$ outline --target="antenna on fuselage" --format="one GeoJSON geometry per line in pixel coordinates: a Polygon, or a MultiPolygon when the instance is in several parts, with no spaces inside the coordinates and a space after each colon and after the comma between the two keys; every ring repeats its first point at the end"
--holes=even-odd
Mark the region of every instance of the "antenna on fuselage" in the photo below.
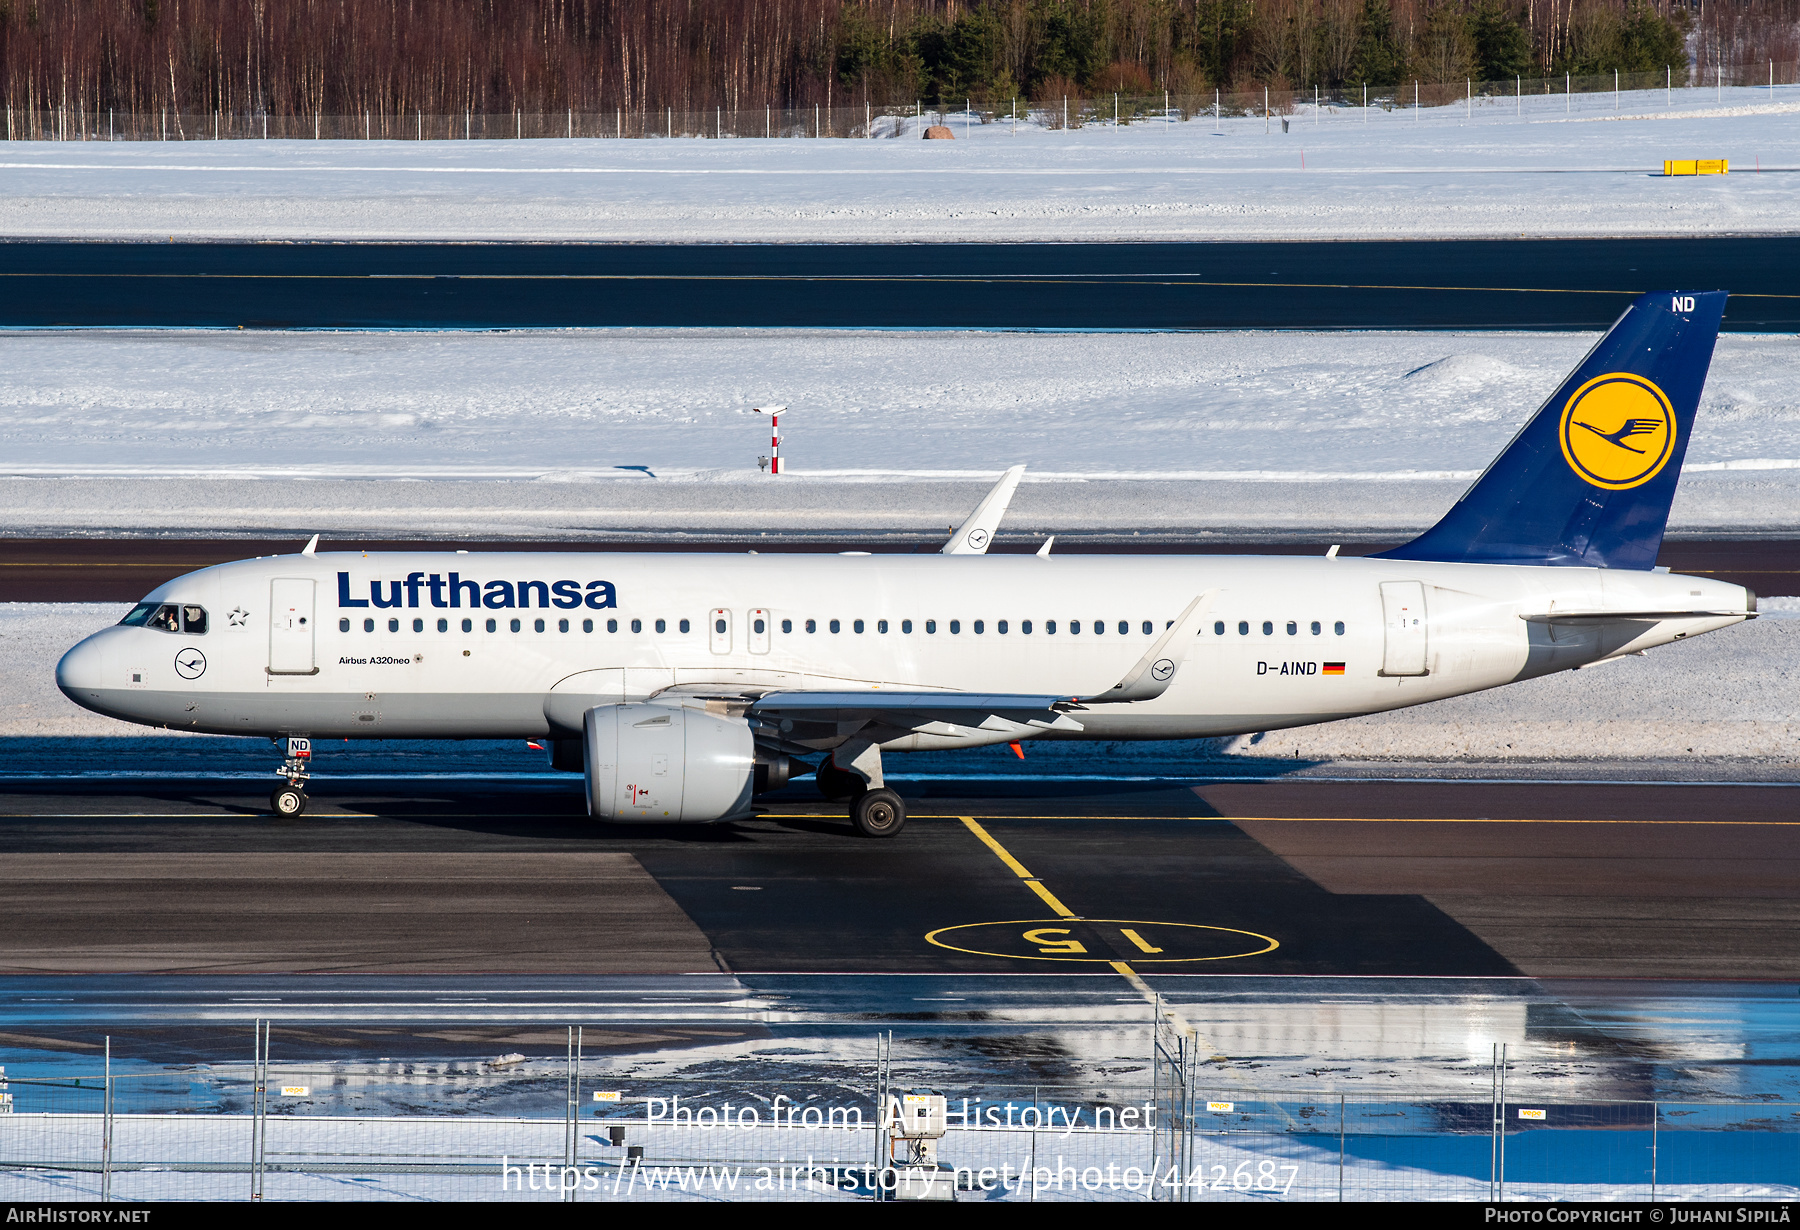
{"type": "Polygon", "coordinates": [[[317,548],[321,537],[316,533],[301,551],[301,555],[309,557],[316,555],[317,548]]]}

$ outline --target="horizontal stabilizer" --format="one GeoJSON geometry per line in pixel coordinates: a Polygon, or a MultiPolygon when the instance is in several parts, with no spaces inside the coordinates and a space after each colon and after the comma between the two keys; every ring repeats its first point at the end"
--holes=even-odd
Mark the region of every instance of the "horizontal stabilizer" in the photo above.
{"type": "Polygon", "coordinates": [[[1521,615],[1521,620],[1535,624],[1569,626],[1591,625],[1624,621],[1660,621],[1741,617],[1756,618],[1753,610],[1697,610],[1555,612],[1547,614],[1521,615]]]}

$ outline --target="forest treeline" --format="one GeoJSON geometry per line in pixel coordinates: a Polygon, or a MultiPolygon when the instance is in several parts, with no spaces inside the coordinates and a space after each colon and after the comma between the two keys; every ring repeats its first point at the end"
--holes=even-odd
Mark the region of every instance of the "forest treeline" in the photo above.
{"type": "Polygon", "coordinates": [[[290,114],[593,112],[961,101],[1169,91],[1189,95],[1220,89],[1343,87],[1672,69],[1679,83],[1692,63],[1709,80],[1712,65],[1800,59],[1800,0],[1365,0],[0,0],[0,89],[9,108],[290,114]]]}

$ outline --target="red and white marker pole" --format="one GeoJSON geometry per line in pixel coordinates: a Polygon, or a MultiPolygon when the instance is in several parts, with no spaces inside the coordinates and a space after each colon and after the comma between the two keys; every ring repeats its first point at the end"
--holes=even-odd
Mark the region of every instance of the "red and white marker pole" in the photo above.
{"type": "Polygon", "coordinates": [[[756,408],[755,412],[769,414],[771,421],[771,447],[769,472],[772,476],[780,474],[779,447],[780,443],[779,426],[779,414],[787,410],[786,405],[763,408],[756,408]]]}

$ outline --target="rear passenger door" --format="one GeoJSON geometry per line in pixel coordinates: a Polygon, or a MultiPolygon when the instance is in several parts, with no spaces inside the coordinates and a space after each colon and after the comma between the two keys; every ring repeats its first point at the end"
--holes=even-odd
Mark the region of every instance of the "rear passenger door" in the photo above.
{"type": "Polygon", "coordinates": [[[1414,581],[1380,583],[1384,618],[1384,659],[1380,675],[1385,676],[1418,676],[1427,674],[1428,628],[1423,583],[1414,581]]]}

